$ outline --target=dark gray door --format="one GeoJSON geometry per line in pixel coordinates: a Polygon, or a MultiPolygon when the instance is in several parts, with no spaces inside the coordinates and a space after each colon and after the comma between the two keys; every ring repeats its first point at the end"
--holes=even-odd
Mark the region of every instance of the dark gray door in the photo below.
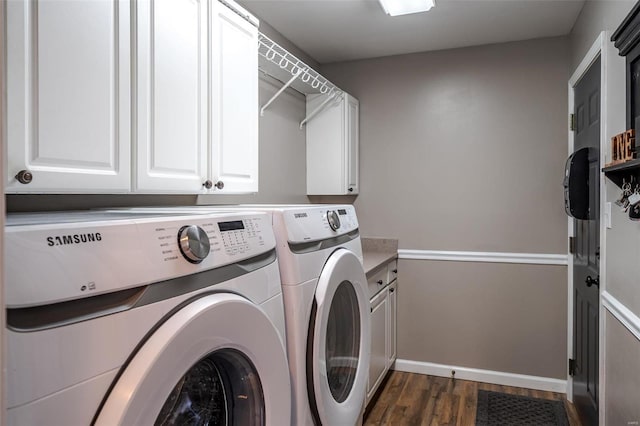
{"type": "Polygon", "coordinates": [[[575,110],[576,126],[574,144],[574,150],[589,147],[589,220],[574,220],[575,251],[573,257],[574,339],[575,373],[573,379],[573,387],[574,403],[585,425],[598,425],[598,352],[599,306],[599,177],[600,105],[600,58],[591,67],[575,88],[575,110]]]}

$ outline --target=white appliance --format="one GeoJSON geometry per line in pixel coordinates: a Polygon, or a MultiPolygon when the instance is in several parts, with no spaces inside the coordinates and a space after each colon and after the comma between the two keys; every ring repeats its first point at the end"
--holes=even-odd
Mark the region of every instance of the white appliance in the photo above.
{"type": "Polygon", "coordinates": [[[263,213],[240,213],[176,215],[86,212],[78,213],[8,214],[5,232],[6,268],[8,425],[107,425],[160,424],[289,425],[291,409],[290,379],[284,344],[284,315],[281,288],[270,216],[263,213]]]}
{"type": "Polygon", "coordinates": [[[366,278],[362,263],[362,251],[357,218],[354,207],[350,205],[252,205],[231,207],[211,206],[151,208],[134,209],[140,212],[160,211],[165,212],[221,211],[227,209],[234,211],[249,209],[273,213],[273,225],[277,243],[277,251],[284,296],[288,356],[290,365],[293,396],[293,424],[297,426],[316,425],[334,426],[353,425],[361,423],[368,381],[370,337],[369,297],[366,278]]]}

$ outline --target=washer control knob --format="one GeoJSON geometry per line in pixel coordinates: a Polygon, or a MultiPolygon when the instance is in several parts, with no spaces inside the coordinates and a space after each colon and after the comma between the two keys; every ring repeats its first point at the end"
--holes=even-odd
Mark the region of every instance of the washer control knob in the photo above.
{"type": "Polygon", "coordinates": [[[332,210],[328,210],[330,211],[327,211],[327,218],[330,228],[335,231],[339,229],[341,224],[340,225],[340,220],[338,215],[336,211],[332,210]]]}
{"type": "Polygon", "coordinates": [[[178,242],[181,252],[188,262],[197,264],[206,258],[210,251],[210,244],[208,235],[201,227],[193,225],[185,226],[180,229],[178,235],[178,242]]]}

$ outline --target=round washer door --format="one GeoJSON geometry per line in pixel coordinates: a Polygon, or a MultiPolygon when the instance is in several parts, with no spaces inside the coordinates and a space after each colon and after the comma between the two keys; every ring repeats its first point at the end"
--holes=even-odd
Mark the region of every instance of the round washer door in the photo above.
{"type": "Polygon", "coordinates": [[[312,387],[314,395],[310,395],[310,405],[314,407],[322,425],[352,425],[356,423],[364,407],[369,367],[370,325],[368,296],[366,292],[366,278],[361,262],[352,252],[345,249],[339,249],[330,256],[319,278],[315,295],[316,312],[312,325],[312,361],[308,366],[308,377],[313,383],[312,387]]]}
{"type": "Polygon", "coordinates": [[[238,295],[218,293],[196,299],[173,314],[153,332],[130,360],[115,383],[96,418],[95,425],[161,425],[165,424],[290,425],[291,400],[289,372],[284,348],[276,329],[260,308],[238,295]]]}

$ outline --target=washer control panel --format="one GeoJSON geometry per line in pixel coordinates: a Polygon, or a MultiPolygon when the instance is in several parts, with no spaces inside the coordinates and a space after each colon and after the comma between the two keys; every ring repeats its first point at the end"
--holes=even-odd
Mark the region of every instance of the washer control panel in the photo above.
{"type": "Polygon", "coordinates": [[[70,221],[67,214],[50,214],[46,221],[26,222],[12,225],[12,218],[5,231],[7,268],[6,305],[10,307],[34,306],[91,296],[136,286],[149,284],[224,266],[257,256],[276,248],[270,215],[257,212],[234,213],[138,214],[103,217],[88,212],[70,221]],[[27,262],[24,252],[33,254],[27,262]]]}

